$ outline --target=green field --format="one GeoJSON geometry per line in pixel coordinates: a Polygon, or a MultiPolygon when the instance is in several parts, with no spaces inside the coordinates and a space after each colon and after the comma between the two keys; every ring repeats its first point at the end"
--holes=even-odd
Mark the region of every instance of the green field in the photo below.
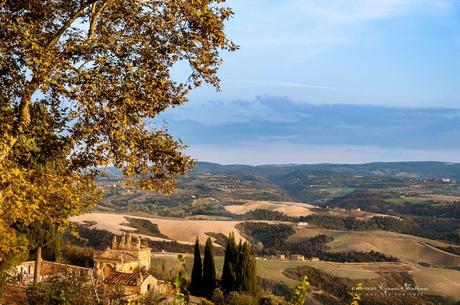
{"type": "Polygon", "coordinates": [[[351,193],[356,189],[353,188],[344,188],[339,191],[334,193],[332,198],[336,198],[344,196],[351,193]]]}

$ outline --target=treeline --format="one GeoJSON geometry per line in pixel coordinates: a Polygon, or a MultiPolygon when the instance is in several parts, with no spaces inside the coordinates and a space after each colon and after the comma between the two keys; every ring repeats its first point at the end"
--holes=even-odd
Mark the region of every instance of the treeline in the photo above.
{"type": "Polygon", "coordinates": [[[460,247],[450,246],[443,247],[441,246],[430,244],[430,246],[434,247],[443,251],[445,251],[453,254],[460,255],[460,247]]]}
{"type": "Polygon", "coordinates": [[[403,199],[401,202],[390,201],[391,197],[399,196],[399,194],[387,193],[365,190],[356,190],[351,193],[344,196],[335,198],[322,204],[325,205],[349,209],[359,208],[363,210],[375,213],[406,215],[428,217],[453,218],[460,219],[460,202],[455,202],[447,204],[442,204],[432,201],[422,202],[415,204],[412,203],[403,199]]]}
{"type": "Polygon", "coordinates": [[[134,218],[130,217],[126,217],[125,219],[129,222],[125,225],[132,227],[136,229],[137,230],[132,233],[135,233],[156,237],[168,239],[169,237],[163,234],[159,229],[158,225],[154,223],[147,219],[134,218]]]}
{"type": "Polygon", "coordinates": [[[257,254],[265,256],[283,254],[300,254],[306,257],[317,257],[322,260],[340,262],[399,262],[398,258],[392,256],[388,256],[382,253],[373,251],[367,252],[354,251],[330,252],[327,243],[333,241],[333,238],[325,235],[320,235],[300,241],[292,242],[288,241],[289,237],[293,235],[295,231],[291,225],[287,224],[272,224],[257,222],[245,222],[239,224],[237,227],[244,235],[250,239],[255,246],[254,247],[257,254]]]}
{"type": "Polygon", "coordinates": [[[231,233],[226,247],[224,261],[220,283],[217,282],[212,243],[211,238],[208,238],[204,249],[204,258],[202,262],[199,240],[197,238],[194,249],[194,261],[191,276],[191,281],[189,287],[189,291],[192,295],[205,297],[211,299],[215,290],[219,287],[226,296],[231,292],[255,294],[256,290],[257,279],[256,276],[256,262],[255,257],[248,242],[242,243],[241,240],[237,246],[233,233],[231,233]]]}
{"type": "MultiPolygon", "coordinates": [[[[68,234],[63,235],[64,241],[80,247],[89,247],[98,250],[103,250],[111,246],[113,235],[114,234],[108,231],[90,228],[86,225],[78,225],[77,230],[81,238],[76,238],[68,234]]],[[[194,249],[194,245],[185,244],[174,241],[168,241],[144,239],[143,242],[147,244],[153,251],[158,252],[162,251],[178,253],[193,253],[194,249]]],[[[214,254],[223,256],[224,252],[223,248],[213,248],[214,254]]],[[[225,240],[221,236],[221,241],[225,240]]]]}
{"type": "Polygon", "coordinates": [[[334,230],[360,231],[373,230],[382,230],[418,236],[433,239],[444,240],[453,243],[460,243],[460,236],[457,232],[460,228],[460,220],[456,219],[429,217],[391,217],[377,216],[364,220],[351,217],[335,216],[324,214],[315,214],[306,216],[296,217],[288,216],[280,212],[263,209],[257,209],[243,215],[243,219],[250,220],[270,220],[275,221],[306,222],[324,228],[334,230]]]}
{"type": "Polygon", "coordinates": [[[460,236],[455,232],[460,229],[460,220],[443,218],[429,217],[405,217],[401,218],[391,217],[383,217],[377,216],[366,220],[362,220],[351,217],[346,217],[315,214],[298,218],[297,221],[306,222],[324,228],[336,230],[361,231],[370,230],[383,230],[434,239],[444,240],[453,243],[460,243],[460,236]]]}

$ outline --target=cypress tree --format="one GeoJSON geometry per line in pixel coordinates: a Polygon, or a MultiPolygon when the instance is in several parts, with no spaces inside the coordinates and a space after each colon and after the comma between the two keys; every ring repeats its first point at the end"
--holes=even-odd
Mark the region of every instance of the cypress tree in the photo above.
{"type": "Polygon", "coordinates": [[[251,252],[250,246],[248,242],[245,242],[242,251],[242,277],[241,286],[242,284],[241,290],[248,293],[252,293],[255,292],[256,286],[256,263],[254,255],[251,252]]]}
{"type": "Polygon", "coordinates": [[[236,266],[237,252],[235,239],[232,231],[229,235],[229,239],[226,247],[223,267],[221,281],[221,286],[224,293],[228,293],[231,291],[235,290],[237,281],[236,276],[236,266]]]}
{"type": "Polygon", "coordinates": [[[203,270],[202,269],[202,264],[199,241],[197,236],[194,251],[194,262],[192,271],[191,275],[190,292],[192,295],[199,296],[203,294],[202,281],[203,270]]]}
{"type": "Polygon", "coordinates": [[[207,297],[211,297],[212,293],[215,289],[217,287],[216,282],[216,273],[214,259],[212,249],[212,243],[211,238],[208,238],[206,242],[205,249],[203,265],[203,276],[202,280],[203,294],[207,297]]]}
{"type": "Polygon", "coordinates": [[[245,258],[243,255],[243,245],[241,239],[240,240],[237,247],[236,254],[237,252],[235,265],[236,279],[236,285],[234,290],[239,291],[243,291],[244,273],[243,271],[245,262],[245,258]]]}

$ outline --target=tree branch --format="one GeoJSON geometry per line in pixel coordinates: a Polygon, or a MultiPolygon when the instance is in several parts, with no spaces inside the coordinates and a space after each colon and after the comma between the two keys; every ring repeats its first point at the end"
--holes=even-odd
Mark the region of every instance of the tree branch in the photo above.
{"type": "MultiPolygon", "coordinates": [[[[23,93],[21,97],[21,101],[19,107],[19,113],[17,129],[17,133],[22,133],[27,128],[30,123],[30,111],[29,109],[32,101],[32,97],[35,92],[38,88],[43,80],[50,71],[49,71],[43,75],[34,74],[30,82],[25,85],[23,93]]],[[[98,0],[91,0],[85,3],[83,1],[82,4],[78,10],[67,20],[51,38],[44,48],[49,49],[55,46],[64,33],[83,13],[86,8],[90,5],[95,4],[98,0]]]]}
{"type": "Polygon", "coordinates": [[[62,35],[75,21],[75,20],[79,18],[86,8],[90,5],[95,5],[97,1],[98,0],[91,0],[86,3],[83,3],[80,7],[61,27],[49,41],[46,46],[47,48],[52,47],[58,42],[62,35]]]}
{"type": "Polygon", "coordinates": [[[90,23],[87,40],[91,40],[93,38],[97,21],[97,19],[103,10],[110,4],[111,0],[105,0],[99,10],[97,10],[96,3],[96,2],[93,3],[91,9],[91,18],[90,23]]]}

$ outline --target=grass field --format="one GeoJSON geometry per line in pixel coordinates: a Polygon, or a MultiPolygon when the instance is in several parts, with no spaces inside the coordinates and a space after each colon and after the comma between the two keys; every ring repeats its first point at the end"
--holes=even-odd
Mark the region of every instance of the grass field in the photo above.
{"type": "MultiPolygon", "coordinates": [[[[91,228],[106,230],[115,234],[121,234],[123,230],[132,230],[134,229],[122,224],[127,223],[126,217],[146,219],[158,225],[158,227],[161,233],[169,237],[169,239],[188,244],[194,243],[197,235],[202,241],[209,237],[205,234],[208,232],[222,233],[227,235],[231,232],[235,232],[235,238],[244,240],[235,227],[240,221],[195,220],[185,219],[176,219],[154,218],[140,217],[120,214],[100,213],[90,213],[81,215],[71,218],[73,222],[93,221],[97,223],[91,228]]],[[[154,239],[160,239],[146,236],[143,237],[154,239]]]]}
{"type": "MultiPolygon", "coordinates": [[[[283,273],[286,269],[306,265],[319,269],[338,277],[342,277],[354,279],[369,279],[378,278],[379,276],[375,271],[367,270],[365,264],[362,267],[350,266],[346,264],[323,262],[313,262],[307,261],[303,262],[257,259],[257,275],[263,278],[285,283],[289,287],[293,288],[299,283],[291,278],[286,277],[283,273]]],[[[154,264],[161,265],[164,263],[167,269],[175,270],[176,266],[176,254],[162,253],[154,255],[154,264]]],[[[187,274],[190,276],[193,264],[193,257],[187,253],[185,256],[187,274]]],[[[223,257],[219,256],[215,258],[216,269],[218,278],[220,278],[223,264],[223,257]]],[[[378,269],[378,264],[373,267],[378,269]]]]}
{"type": "Polygon", "coordinates": [[[333,193],[333,198],[343,197],[344,196],[351,193],[356,189],[353,188],[343,188],[338,191],[333,193]]]}
{"type": "MultiPolygon", "coordinates": [[[[390,266],[385,263],[368,263],[360,264],[321,262],[312,262],[308,261],[302,262],[290,261],[268,260],[257,259],[257,274],[262,278],[273,280],[285,284],[293,289],[299,282],[287,277],[283,273],[286,269],[305,265],[313,267],[337,277],[357,280],[378,279],[382,277],[377,272],[390,272],[407,271],[413,275],[418,286],[424,288],[428,288],[427,294],[450,296],[456,300],[460,300],[460,271],[438,268],[430,268],[418,266],[414,267],[409,264],[398,264],[390,266]]],[[[166,266],[170,269],[173,275],[176,262],[176,255],[172,254],[160,255],[154,257],[154,263],[161,265],[164,261],[166,266]]],[[[223,263],[223,257],[215,257],[216,268],[218,278],[220,277],[223,263]]],[[[186,255],[186,270],[188,275],[190,275],[193,263],[193,257],[190,255],[186,255]]]]}
{"type": "Polygon", "coordinates": [[[259,209],[263,209],[275,211],[285,214],[289,216],[305,216],[313,213],[309,210],[316,207],[309,204],[294,202],[284,202],[262,201],[248,201],[243,204],[239,205],[233,205],[225,206],[225,209],[234,214],[241,215],[254,210],[259,209]]]}
{"type": "Polygon", "coordinates": [[[456,267],[460,266],[460,258],[455,256],[442,253],[424,245],[421,242],[431,243],[438,246],[447,246],[446,243],[435,241],[409,235],[383,231],[349,232],[350,231],[337,231],[322,229],[299,228],[291,240],[300,240],[307,237],[311,237],[320,234],[325,234],[334,238],[334,241],[328,244],[332,251],[345,251],[349,250],[362,251],[377,251],[400,258],[402,262],[414,268],[411,272],[419,285],[429,288],[429,293],[446,296],[451,295],[457,299],[460,299],[460,271],[444,268],[442,267],[456,267]],[[419,262],[427,263],[434,266],[439,268],[422,267],[419,262]]]}

